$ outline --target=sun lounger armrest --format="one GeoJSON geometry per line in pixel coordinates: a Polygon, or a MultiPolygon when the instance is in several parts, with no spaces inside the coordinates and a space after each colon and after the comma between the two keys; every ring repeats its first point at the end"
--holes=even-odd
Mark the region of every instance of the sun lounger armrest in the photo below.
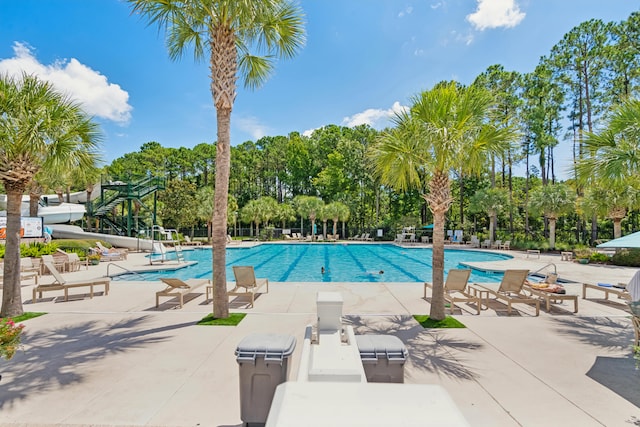
{"type": "Polygon", "coordinates": [[[427,288],[433,288],[433,286],[431,282],[424,282],[424,293],[423,297],[426,299],[427,295],[427,288]]]}

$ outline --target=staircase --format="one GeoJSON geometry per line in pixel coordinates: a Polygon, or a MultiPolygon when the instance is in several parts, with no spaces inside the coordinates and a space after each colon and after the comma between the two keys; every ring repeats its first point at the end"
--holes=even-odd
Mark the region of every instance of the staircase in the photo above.
{"type": "Polygon", "coordinates": [[[111,181],[102,182],[100,187],[101,193],[99,199],[88,206],[89,216],[98,219],[101,232],[109,232],[115,234],[133,237],[143,229],[150,229],[156,216],[155,207],[156,192],[165,189],[165,178],[147,177],[135,182],[111,181]],[[150,196],[154,197],[153,209],[149,208],[142,200],[150,196]],[[146,212],[151,221],[146,221],[139,214],[140,210],[146,212]],[[134,217],[134,202],[141,207],[134,217]]]}

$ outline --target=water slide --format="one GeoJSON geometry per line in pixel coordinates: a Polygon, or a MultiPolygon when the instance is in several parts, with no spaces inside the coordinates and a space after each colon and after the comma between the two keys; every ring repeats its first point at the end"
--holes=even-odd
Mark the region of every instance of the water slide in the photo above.
{"type": "Polygon", "coordinates": [[[132,237],[104,234],[100,233],[86,232],[80,227],[71,225],[59,224],[52,224],[48,226],[53,230],[52,236],[55,238],[68,239],[93,239],[107,242],[114,246],[138,251],[139,250],[157,252],[161,251],[157,246],[162,244],[158,242],[153,242],[148,239],[143,239],[132,237]]]}
{"type": "MultiPolygon", "coordinates": [[[[38,216],[43,218],[43,222],[47,225],[51,224],[66,223],[76,221],[82,219],[85,214],[85,204],[87,201],[87,191],[81,191],[68,194],[69,202],[67,204],[67,194],[61,202],[56,194],[41,195],[40,204],[38,208],[38,216]]],[[[30,213],[29,205],[30,195],[23,195],[22,199],[21,216],[28,217],[30,213]]],[[[4,194],[0,194],[0,216],[6,216],[6,210],[7,196],[4,194]]],[[[100,183],[95,185],[91,200],[93,200],[100,196],[100,183]]]]}

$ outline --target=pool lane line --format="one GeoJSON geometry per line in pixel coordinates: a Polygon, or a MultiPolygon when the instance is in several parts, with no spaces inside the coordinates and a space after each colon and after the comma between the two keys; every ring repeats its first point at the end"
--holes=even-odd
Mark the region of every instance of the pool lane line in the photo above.
{"type": "Polygon", "coordinates": [[[297,265],[301,262],[300,261],[309,249],[310,245],[304,245],[305,247],[304,249],[294,261],[290,264],[289,268],[285,273],[280,279],[279,281],[283,282],[287,281],[288,278],[297,265]]]}
{"type": "Polygon", "coordinates": [[[348,255],[349,255],[356,265],[363,273],[366,273],[366,269],[365,267],[356,256],[352,253],[351,248],[355,246],[346,245],[345,247],[344,247],[348,255]]]}
{"type": "MultiPolygon", "coordinates": [[[[253,264],[254,269],[259,268],[265,264],[272,261],[276,257],[283,253],[286,249],[281,249],[280,251],[275,253],[265,260],[257,264],[247,263],[243,262],[246,260],[251,260],[255,257],[260,255],[264,252],[267,251],[267,247],[261,247],[257,252],[253,251],[251,253],[236,259],[232,261],[229,261],[225,264],[226,268],[233,266],[231,265],[236,265],[253,264]]],[[[213,274],[213,268],[196,276],[195,278],[204,278],[213,274]]]]}
{"type": "Polygon", "coordinates": [[[331,282],[331,270],[329,254],[328,248],[325,244],[323,247],[323,254],[325,269],[322,279],[323,282],[331,282]]]}
{"type": "MultiPolygon", "coordinates": [[[[406,276],[412,278],[416,281],[420,282],[424,282],[424,279],[419,278],[419,277],[405,269],[400,267],[399,266],[395,264],[391,264],[387,259],[374,252],[369,248],[367,248],[368,253],[369,252],[375,257],[387,263],[397,270],[404,274],[406,276]]],[[[388,250],[390,249],[383,248],[383,249],[388,250]]],[[[419,262],[419,263],[424,264],[424,263],[419,262]]]]}

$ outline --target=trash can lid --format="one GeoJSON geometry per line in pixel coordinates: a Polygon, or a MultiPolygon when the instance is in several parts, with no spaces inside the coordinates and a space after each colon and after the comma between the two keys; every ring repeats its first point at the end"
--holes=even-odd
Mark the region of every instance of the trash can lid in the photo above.
{"type": "Polygon", "coordinates": [[[294,336],[289,335],[266,333],[253,333],[242,339],[238,345],[235,353],[238,360],[255,360],[256,357],[264,357],[266,360],[281,361],[292,354],[295,348],[296,340],[294,336]]]}
{"type": "Polygon", "coordinates": [[[362,359],[376,359],[379,357],[385,357],[388,359],[406,359],[408,352],[405,345],[398,337],[391,335],[356,335],[356,342],[362,359]]]}

